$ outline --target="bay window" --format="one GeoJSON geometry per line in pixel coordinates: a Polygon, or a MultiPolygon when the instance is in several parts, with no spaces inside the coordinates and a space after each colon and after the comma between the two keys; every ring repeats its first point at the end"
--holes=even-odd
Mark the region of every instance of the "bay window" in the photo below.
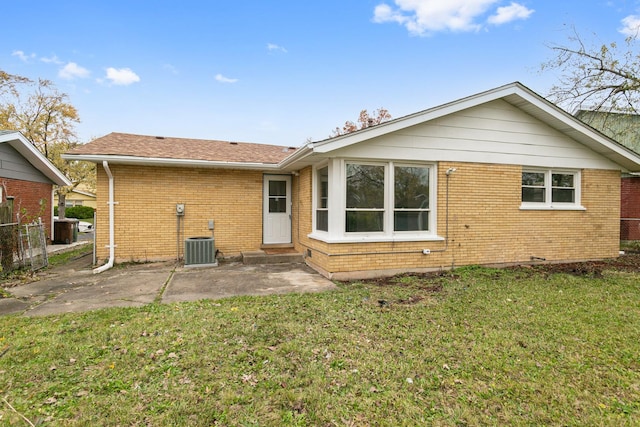
{"type": "Polygon", "coordinates": [[[382,162],[353,161],[338,159],[330,159],[328,166],[317,167],[314,172],[314,226],[312,237],[331,242],[368,241],[441,240],[435,233],[435,219],[433,212],[435,201],[434,185],[435,169],[434,165],[392,161],[382,162]]]}

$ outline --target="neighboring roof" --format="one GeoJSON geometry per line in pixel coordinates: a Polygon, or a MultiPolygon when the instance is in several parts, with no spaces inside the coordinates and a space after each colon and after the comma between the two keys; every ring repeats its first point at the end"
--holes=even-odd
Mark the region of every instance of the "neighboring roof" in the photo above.
{"type": "Polygon", "coordinates": [[[577,118],[635,152],[640,154],[640,115],[634,114],[599,111],[583,110],[579,110],[574,114],[577,118]]]}
{"type": "Polygon", "coordinates": [[[54,184],[62,186],[68,186],[72,183],[25,137],[20,132],[0,130],[0,143],[7,143],[27,160],[33,167],[37,169],[49,179],[54,184]]]}
{"type": "Polygon", "coordinates": [[[251,143],[244,143],[223,141],[139,135],[123,133],[112,133],[96,139],[87,144],[80,146],[63,156],[64,158],[100,162],[105,160],[116,163],[180,165],[202,166],[257,167],[274,166],[296,150],[292,147],[251,143]]]}
{"type": "Polygon", "coordinates": [[[96,195],[93,193],[88,192],[79,190],[78,189],[74,189],[70,192],[93,198],[96,198],[96,195]]]}
{"type": "Polygon", "coordinates": [[[500,87],[383,123],[355,132],[317,142],[310,143],[300,149],[284,161],[281,166],[290,169],[313,163],[314,158],[354,144],[394,132],[489,102],[500,99],[512,105],[617,164],[627,171],[640,171],[640,156],[636,153],[576,118],[518,82],[514,82],[500,87]]]}

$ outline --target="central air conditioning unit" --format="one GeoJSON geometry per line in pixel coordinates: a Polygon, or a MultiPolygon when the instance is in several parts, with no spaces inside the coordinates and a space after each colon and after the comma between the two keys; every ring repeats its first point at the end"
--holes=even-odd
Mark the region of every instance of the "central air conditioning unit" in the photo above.
{"type": "Polygon", "coordinates": [[[213,237],[190,237],[185,240],[184,261],[185,267],[212,266],[217,266],[217,261],[215,257],[215,241],[213,237]]]}

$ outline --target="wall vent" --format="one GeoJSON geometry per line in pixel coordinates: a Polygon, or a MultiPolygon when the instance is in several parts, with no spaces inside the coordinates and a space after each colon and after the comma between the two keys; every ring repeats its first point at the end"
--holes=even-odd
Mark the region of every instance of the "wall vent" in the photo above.
{"type": "Polygon", "coordinates": [[[215,241],[213,237],[190,237],[185,240],[184,261],[185,267],[204,266],[217,266],[217,261],[215,257],[215,241]]]}

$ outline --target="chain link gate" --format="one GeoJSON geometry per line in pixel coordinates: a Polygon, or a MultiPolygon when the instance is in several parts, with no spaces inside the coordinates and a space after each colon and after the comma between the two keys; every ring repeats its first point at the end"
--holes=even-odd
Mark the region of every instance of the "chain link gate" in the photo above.
{"type": "Polygon", "coordinates": [[[23,263],[26,267],[27,260],[30,264],[31,271],[34,271],[48,266],[48,259],[46,245],[46,238],[43,223],[39,217],[37,222],[33,222],[20,227],[20,237],[19,241],[20,245],[20,251],[22,255],[23,263]]]}

